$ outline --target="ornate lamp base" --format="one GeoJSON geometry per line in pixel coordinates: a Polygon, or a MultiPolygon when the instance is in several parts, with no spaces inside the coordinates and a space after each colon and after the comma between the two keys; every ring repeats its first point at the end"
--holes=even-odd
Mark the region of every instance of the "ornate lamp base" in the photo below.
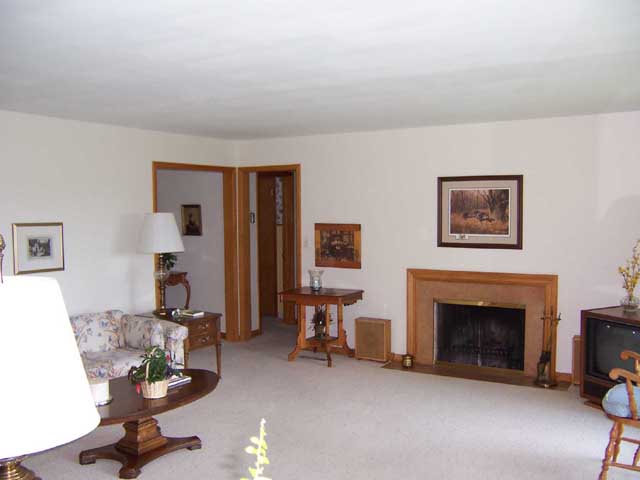
{"type": "Polygon", "coordinates": [[[16,458],[2,459],[0,461],[0,480],[41,480],[34,472],[19,464],[25,457],[14,457],[16,458]]]}

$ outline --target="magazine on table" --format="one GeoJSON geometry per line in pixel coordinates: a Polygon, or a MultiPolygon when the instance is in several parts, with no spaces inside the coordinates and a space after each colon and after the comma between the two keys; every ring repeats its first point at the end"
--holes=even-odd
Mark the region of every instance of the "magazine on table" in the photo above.
{"type": "Polygon", "coordinates": [[[173,376],[169,378],[169,381],[168,388],[171,388],[186,384],[191,382],[191,377],[187,375],[177,376],[179,375],[173,375],[173,376]]]}
{"type": "Polygon", "coordinates": [[[174,310],[173,315],[177,317],[190,318],[196,318],[203,317],[205,313],[204,311],[195,310],[187,309],[178,309],[174,310]]]}

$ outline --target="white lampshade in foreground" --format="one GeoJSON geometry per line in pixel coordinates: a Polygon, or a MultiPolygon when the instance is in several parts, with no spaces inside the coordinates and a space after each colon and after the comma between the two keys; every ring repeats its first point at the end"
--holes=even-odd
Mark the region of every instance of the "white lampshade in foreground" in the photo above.
{"type": "Polygon", "coordinates": [[[138,251],[141,253],[163,253],[184,252],[184,246],[173,213],[151,213],[145,215],[138,245],[138,251]]]}
{"type": "Polygon", "coordinates": [[[98,425],[100,418],[94,403],[59,285],[55,279],[43,277],[8,277],[0,285],[0,313],[2,320],[0,338],[0,363],[4,372],[0,394],[0,459],[20,456],[49,449],[77,439],[92,431],[98,425]]]}

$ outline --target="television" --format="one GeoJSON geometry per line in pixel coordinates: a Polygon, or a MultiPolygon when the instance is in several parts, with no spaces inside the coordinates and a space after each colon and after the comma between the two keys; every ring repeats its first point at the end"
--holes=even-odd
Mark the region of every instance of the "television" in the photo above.
{"type": "Polygon", "coordinates": [[[622,368],[634,373],[635,369],[634,360],[620,360],[620,353],[625,350],[630,350],[640,353],[640,315],[624,313],[621,307],[611,307],[607,308],[581,311],[581,328],[582,350],[581,392],[582,396],[598,404],[606,393],[615,383],[609,376],[610,370],[614,368],[622,368]]]}

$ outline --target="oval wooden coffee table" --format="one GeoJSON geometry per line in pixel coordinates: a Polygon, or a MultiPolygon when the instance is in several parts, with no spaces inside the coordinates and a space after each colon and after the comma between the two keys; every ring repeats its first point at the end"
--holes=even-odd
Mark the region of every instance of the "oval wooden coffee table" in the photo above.
{"type": "Polygon", "coordinates": [[[92,464],[98,459],[108,459],[118,461],[124,466],[118,471],[121,479],[134,479],[140,474],[142,466],[168,453],[184,448],[191,450],[202,448],[201,440],[196,436],[177,438],[166,437],[162,435],[157,421],[152,416],[186,405],[208,394],[216,388],[219,378],[217,374],[208,370],[187,369],[183,372],[191,377],[191,382],[169,390],[167,397],[153,400],[145,399],[136,393],[135,387],[125,376],[110,381],[110,390],[113,400],[110,404],[98,408],[101,418],[100,426],[123,423],[125,435],[116,443],[84,451],[79,454],[79,463],[83,465],[92,464]]]}

